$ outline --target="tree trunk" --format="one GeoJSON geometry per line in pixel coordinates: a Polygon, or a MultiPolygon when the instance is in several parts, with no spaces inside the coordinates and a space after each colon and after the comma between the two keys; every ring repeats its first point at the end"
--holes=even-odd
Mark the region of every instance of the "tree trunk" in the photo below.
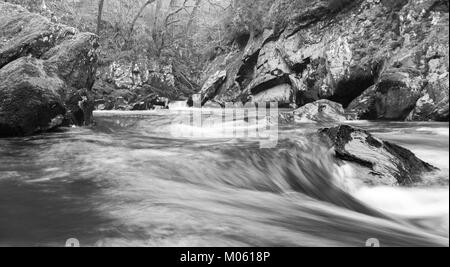
{"type": "Polygon", "coordinates": [[[102,18],[104,3],[105,0],[99,0],[98,12],[97,23],[97,29],[96,33],[98,36],[100,35],[101,27],[102,18]]]}
{"type": "Polygon", "coordinates": [[[157,0],[157,2],[156,6],[154,10],[153,19],[153,30],[155,30],[158,26],[158,15],[161,10],[162,6],[162,0],[157,0]]]}
{"type": "Polygon", "coordinates": [[[190,35],[190,31],[193,24],[197,16],[198,12],[199,11],[202,0],[196,0],[195,7],[194,5],[193,10],[191,14],[188,22],[186,28],[186,35],[188,36],[190,35]]]}

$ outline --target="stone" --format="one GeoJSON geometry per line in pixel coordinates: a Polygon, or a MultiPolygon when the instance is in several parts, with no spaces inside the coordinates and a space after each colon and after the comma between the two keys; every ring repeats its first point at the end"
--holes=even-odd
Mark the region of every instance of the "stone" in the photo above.
{"type": "Polygon", "coordinates": [[[63,25],[53,23],[43,16],[31,13],[22,7],[0,1],[0,79],[2,83],[0,87],[0,136],[19,136],[28,135],[52,129],[65,124],[87,125],[93,122],[92,115],[95,105],[95,98],[91,91],[94,82],[97,65],[98,43],[98,36],[88,33],[81,33],[73,28],[63,25]]]}
{"type": "Polygon", "coordinates": [[[420,96],[424,81],[420,78],[413,74],[405,72],[396,72],[394,73],[384,73],[375,88],[376,94],[373,100],[376,114],[376,119],[399,120],[404,120],[413,109],[420,96]]]}
{"type": "Polygon", "coordinates": [[[24,8],[20,6],[0,1],[0,68],[12,61],[21,57],[30,55],[39,58],[46,52],[68,38],[76,34],[78,30],[64,25],[51,23],[48,19],[37,14],[31,13],[24,8]]]}
{"type": "Polygon", "coordinates": [[[346,121],[347,119],[345,112],[341,104],[336,103],[328,100],[318,100],[318,101],[308,104],[294,111],[295,119],[296,122],[339,122],[346,121]]]}
{"type": "Polygon", "coordinates": [[[98,38],[96,35],[89,33],[80,33],[72,37],[68,38],[42,55],[42,59],[46,60],[48,66],[66,82],[67,86],[72,87],[77,89],[92,88],[94,84],[98,58],[97,51],[99,47],[98,38]]]}
{"type": "Polygon", "coordinates": [[[26,57],[13,61],[0,69],[0,102],[0,137],[15,136],[22,136],[44,131],[60,126],[62,122],[61,117],[65,117],[66,111],[61,94],[65,90],[65,85],[63,81],[54,75],[47,73],[45,70],[43,61],[38,59],[26,57]]]}
{"type": "Polygon", "coordinates": [[[292,87],[288,84],[281,84],[271,88],[252,95],[251,100],[251,102],[256,103],[265,103],[274,102],[278,103],[279,106],[289,105],[293,96],[292,87]]]}
{"type": "Polygon", "coordinates": [[[418,158],[410,151],[402,147],[375,137],[365,130],[346,125],[341,125],[336,127],[320,129],[319,134],[327,144],[333,148],[336,158],[359,167],[359,176],[366,184],[375,185],[408,185],[421,181],[422,174],[438,170],[436,168],[418,158]]]}
{"type": "Polygon", "coordinates": [[[345,112],[354,114],[356,120],[372,120],[377,119],[377,115],[375,105],[375,100],[376,90],[375,86],[372,86],[351,102],[347,108],[345,112]]]}

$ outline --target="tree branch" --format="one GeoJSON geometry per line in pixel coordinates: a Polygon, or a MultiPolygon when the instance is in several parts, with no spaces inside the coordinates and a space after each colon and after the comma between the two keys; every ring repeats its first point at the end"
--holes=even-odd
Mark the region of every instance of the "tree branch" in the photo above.
{"type": "Polygon", "coordinates": [[[155,2],[157,0],[148,0],[140,9],[139,11],[134,18],[130,26],[129,33],[129,37],[131,37],[133,31],[136,23],[137,21],[140,17],[147,6],[155,2]]]}

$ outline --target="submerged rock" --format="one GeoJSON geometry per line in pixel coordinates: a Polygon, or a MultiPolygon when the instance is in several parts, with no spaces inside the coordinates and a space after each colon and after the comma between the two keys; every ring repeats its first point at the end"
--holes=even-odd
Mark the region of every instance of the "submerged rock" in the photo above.
{"type": "Polygon", "coordinates": [[[2,83],[0,87],[0,136],[17,136],[28,135],[58,127],[63,123],[83,125],[92,123],[92,113],[94,106],[94,98],[90,92],[94,82],[97,62],[98,37],[93,34],[85,33],[79,33],[76,29],[63,25],[53,23],[43,16],[31,13],[19,6],[0,1],[0,79],[2,83]]]}
{"type": "Polygon", "coordinates": [[[344,109],[343,109],[342,105],[328,100],[321,100],[308,104],[294,111],[295,119],[296,121],[305,122],[309,121],[322,122],[341,122],[347,120],[344,109]]]}
{"type": "Polygon", "coordinates": [[[360,174],[362,179],[369,177],[373,177],[363,182],[375,185],[406,185],[421,181],[421,175],[425,173],[437,170],[436,168],[418,158],[410,151],[400,146],[379,139],[373,136],[369,132],[346,125],[342,125],[337,127],[321,129],[319,133],[322,138],[333,147],[336,157],[341,160],[355,164],[359,167],[360,174]]]}

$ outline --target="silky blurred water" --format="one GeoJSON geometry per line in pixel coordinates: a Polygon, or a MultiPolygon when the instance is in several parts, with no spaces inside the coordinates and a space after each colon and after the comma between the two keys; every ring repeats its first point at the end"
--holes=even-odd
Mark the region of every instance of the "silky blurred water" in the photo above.
{"type": "MultiPolygon", "coordinates": [[[[448,123],[394,123],[352,122],[355,126],[367,129],[383,139],[393,141],[410,149],[423,159],[439,167],[442,171],[425,176],[422,183],[408,188],[392,187],[368,187],[358,182],[358,173],[350,166],[340,164],[334,160],[328,148],[313,138],[310,133],[325,125],[303,124],[280,124],[277,147],[261,150],[258,140],[222,138],[218,135],[208,134],[203,138],[182,137],[176,131],[185,131],[189,124],[175,129],[171,122],[179,115],[164,110],[133,115],[120,113],[96,114],[97,125],[90,128],[67,128],[56,132],[25,138],[0,139],[0,246],[63,246],[68,238],[77,238],[83,246],[364,246],[367,239],[378,238],[382,246],[448,246],[449,220],[449,158],[448,123]]],[[[205,127],[204,131],[209,134],[213,129],[205,127]]]]}

